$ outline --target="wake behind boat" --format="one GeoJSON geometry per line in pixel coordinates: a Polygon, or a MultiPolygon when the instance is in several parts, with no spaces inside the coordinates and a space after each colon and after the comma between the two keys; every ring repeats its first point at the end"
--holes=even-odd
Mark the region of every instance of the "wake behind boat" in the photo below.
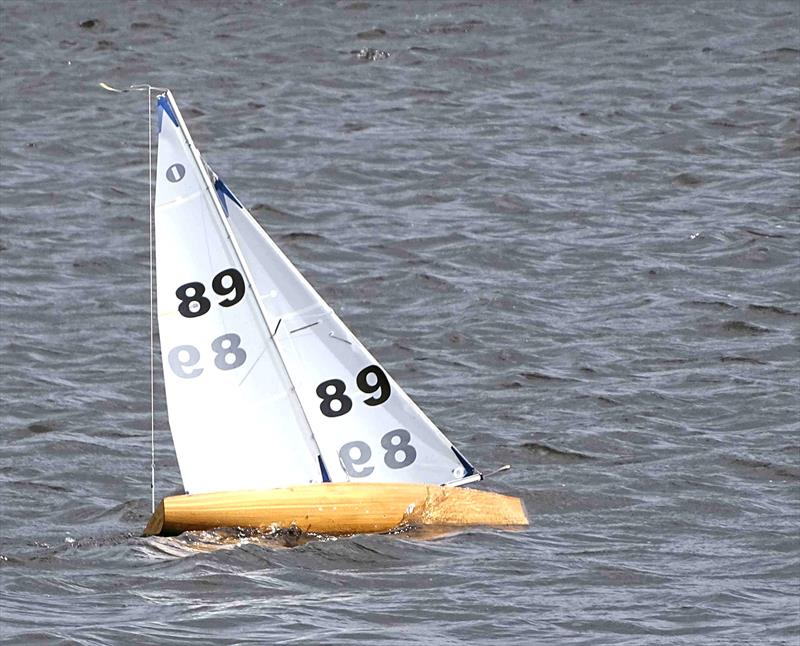
{"type": "Polygon", "coordinates": [[[170,427],[186,495],[166,497],[157,507],[144,533],[165,534],[224,526],[260,527],[297,525],[302,530],[328,534],[386,532],[402,524],[456,526],[481,525],[504,526],[529,524],[520,499],[459,486],[479,481],[483,477],[404,392],[303,277],[198,152],[170,91],[157,98],[158,152],[155,204],[156,263],[158,322],[170,427]]]}

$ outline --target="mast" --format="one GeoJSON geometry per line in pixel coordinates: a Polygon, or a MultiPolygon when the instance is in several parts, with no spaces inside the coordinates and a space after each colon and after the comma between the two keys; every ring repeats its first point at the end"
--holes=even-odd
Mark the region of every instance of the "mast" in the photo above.
{"type": "Polygon", "coordinates": [[[279,359],[282,372],[290,387],[291,397],[294,407],[300,411],[300,415],[305,425],[310,446],[316,452],[323,482],[326,478],[328,472],[323,460],[321,451],[314,435],[313,430],[297,393],[295,385],[271,329],[269,318],[259,293],[256,288],[254,279],[219,199],[213,183],[207,172],[206,166],[193,142],[191,136],[172,95],[171,91],[167,89],[160,97],[165,97],[174,116],[195,164],[202,178],[210,197],[219,221],[222,225],[249,287],[253,294],[263,323],[263,328],[279,359]]]}

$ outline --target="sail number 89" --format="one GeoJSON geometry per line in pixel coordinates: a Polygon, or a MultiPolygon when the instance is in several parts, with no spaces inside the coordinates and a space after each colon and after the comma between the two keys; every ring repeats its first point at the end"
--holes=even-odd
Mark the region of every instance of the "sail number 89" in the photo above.
{"type": "MultiPolygon", "coordinates": [[[[186,318],[195,318],[203,315],[211,309],[211,301],[205,296],[206,286],[200,282],[189,282],[177,288],[175,295],[180,301],[178,308],[179,313],[186,318]]],[[[241,301],[245,294],[245,282],[240,272],[234,268],[228,268],[215,275],[212,281],[212,289],[218,296],[229,296],[217,303],[223,307],[230,307],[241,301]]]]}
{"type": "MultiPolygon", "coordinates": [[[[320,405],[320,411],[327,417],[339,417],[349,412],[352,408],[353,403],[351,398],[345,394],[346,385],[341,379],[330,379],[319,384],[316,389],[316,393],[321,400],[320,405]]],[[[359,372],[356,377],[356,386],[365,394],[376,394],[362,401],[369,406],[377,406],[388,400],[391,393],[391,388],[387,376],[378,365],[370,365],[359,372]]]]}
{"type": "MultiPolygon", "coordinates": [[[[395,429],[385,434],[381,440],[381,444],[385,451],[384,462],[388,468],[397,469],[407,467],[415,461],[417,455],[416,450],[411,444],[411,435],[406,429],[395,429]]],[[[352,441],[343,445],[339,451],[339,458],[342,465],[347,474],[352,477],[367,477],[374,471],[374,467],[367,465],[373,455],[368,443],[361,441],[352,441]]]]}

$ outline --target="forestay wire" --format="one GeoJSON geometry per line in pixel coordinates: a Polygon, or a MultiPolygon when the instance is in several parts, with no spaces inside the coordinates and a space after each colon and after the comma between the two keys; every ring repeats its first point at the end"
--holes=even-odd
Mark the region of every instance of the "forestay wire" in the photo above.
{"type": "Polygon", "coordinates": [[[150,438],[151,442],[150,453],[150,463],[151,513],[155,511],[155,406],[154,402],[155,394],[155,364],[154,360],[155,352],[154,303],[154,263],[153,258],[154,241],[153,170],[152,154],[153,144],[152,111],[152,94],[154,90],[159,92],[166,91],[166,88],[161,88],[145,84],[137,84],[121,90],[100,81],[99,85],[105,90],[117,93],[125,93],[131,91],[147,91],[148,135],[148,190],[149,206],[148,229],[149,263],[149,325],[150,347],[150,438]]]}

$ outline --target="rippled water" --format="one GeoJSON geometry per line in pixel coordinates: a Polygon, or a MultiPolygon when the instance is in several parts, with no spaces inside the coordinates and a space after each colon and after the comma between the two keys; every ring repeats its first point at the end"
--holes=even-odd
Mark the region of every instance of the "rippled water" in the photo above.
{"type": "MultiPolygon", "coordinates": [[[[2,398],[1,635],[12,642],[173,643],[214,638],[230,643],[319,643],[796,644],[800,633],[800,453],[798,388],[800,137],[800,11],[794,2],[530,2],[124,3],[2,1],[0,8],[2,398]],[[147,107],[144,95],[103,93],[99,80],[120,86],[143,81],[172,88],[199,148],[322,294],[464,453],[485,470],[509,461],[515,468],[487,486],[524,497],[533,524],[526,532],[472,530],[430,541],[411,536],[365,536],[335,540],[208,533],[168,539],[139,537],[149,514],[147,107]]],[[[158,381],[156,409],[158,496],[181,488],[158,381]]]]}

